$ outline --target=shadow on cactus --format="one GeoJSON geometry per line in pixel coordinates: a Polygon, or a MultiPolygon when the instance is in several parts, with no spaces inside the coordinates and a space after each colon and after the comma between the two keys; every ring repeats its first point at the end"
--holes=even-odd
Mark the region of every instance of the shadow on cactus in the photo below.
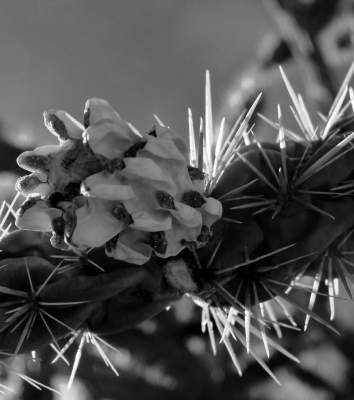
{"type": "Polygon", "coordinates": [[[34,356],[36,350],[48,344],[53,350],[53,360],[72,364],[68,387],[72,385],[85,343],[92,344],[106,365],[119,374],[105,350],[113,347],[102,337],[131,328],[162,311],[184,295],[189,295],[202,310],[202,331],[208,332],[213,352],[217,351],[219,341],[224,344],[239,374],[243,372],[238,347],[242,347],[278,382],[265,361],[275,350],[295,361],[300,361],[273,339],[273,333],[280,339],[284,328],[301,330],[292,315],[294,308],[304,313],[304,330],[312,318],[336,332],[333,327],[313,311],[317,295],[323,295],[329,298],[330,320],[335,316],[335,301],[341,285],[348,297],[352,298],[353,269],[354,183],[353,130],[354,92],[348,86],[354,70],[353,64],[327,116],[322,116],[318,126],[313,123],[301,96],[296,94],[285,74],[281,72],[292,102],[291,108],[300,132],[289,131],[283,124],[281,106],[278,107],[278,120],[273,122],[262,116],[277,132],[277,143],[263,143],[258,140],[250,122],[261,99],[260,95],[228,132],[224,119],[216,130],[213,121],[209,72],[206,76],[205,114],[197,131],[189,109],[189,147],[182,137],[158,120],[158,126],[143,134],[125,120],[103,99],[90,99],[86,104],[82,125],[66,112],[50,110],[43,115],[49,131],[58,137],[58,145],[45,146],[20,154],[18,164],[31,173],[19,179],[17,186],[18,193],[12,204],[3,203],[1,229],[0,341],[4,357],[29,352],[34,356]],[[299,303],[292,296],[292,291],[301,291],[309,297],[308,306],[299,303]],[[66,358],[66,351],[77,343],[77,353],[71,363],[66,358]],[[263,353],[256,349],[254,342],[263,343],[263,353]],[[12,229],[11,216],[16,218],[17,231],[12,229]],[[26,199],[19,208],[16,203],[22,195],[26,199]]]}

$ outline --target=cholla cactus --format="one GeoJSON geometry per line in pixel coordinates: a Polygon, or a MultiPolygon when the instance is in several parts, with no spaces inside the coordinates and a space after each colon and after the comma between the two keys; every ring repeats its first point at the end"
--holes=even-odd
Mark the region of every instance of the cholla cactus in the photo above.
{"type": "MultiPolygon", "coordinates": [[[[17,353],[36,349],[49,342],[57,354],[55,360],[63,358],[66,351],[75,341],[79,343],[69,382],[70,387],[77,369],[83,345],[88,342],[96,346],[104,362],[116,373],[114,366],[101,347],[109,344],[97,335],[117,332],[128,328],[157,313],[186,293],[202,308],[202,331],[208,331],[213,351],[217,349],[216,330],[225,345],[239,374],[242,375],[242,364],[237,356],[232,339],[245,348],[273,378],[278,380],[252,345],[255,340],[261,340],[268,358],[272,348],[297,362],[297,358],[270,337],[267,332],[271,327],[280,338],[282,327],[300,329],[286,303],[305,313],[304,329],[308,326],[310,317],[336,330],[313,311],[321,282],[327,284],[331,319],[335,316],[334,300],[341,282],[351,298],[354,212],[354,190],[353,126],[354,94],[348,85],[354,70],[353,64],[327,117],[315,128],[301,96],[296,94],[282,70],[282,75],[293,103],[291,107],[301,133],[291,131],[283,125],[281,107],[278,108],[278,122],[267,121],[278,131],[277,144],[261,143],[254,134],[249,122],[259,101],[260,95],[245,115],[237,121],[229,133],[224,131],[224,121],[214,131],[209,73],[206,82],[206,112],[200,131],[196,134],[192,114],[189,110],[189,149],[180,136],[162,124],[143,135],[118,115],[107,102],[95,98],[86,103],[83,126],[63,111],[45,112],[45,122],[49,130],[58,136],[59,146],[45,146],[22,154],[17,162],[32,173],[18,180],[18,190],[28,198],[18,210],[16,222],[19,229],[52,233],[51,244],[63,252],[57,267],[39,257],[7,258],[0,270],[1,343],[4,351],[17,353]],[[308,309],[297,303],[289,293],[296,289],[310,294],[308,309]],[[302,276],[310,276],[314,283],[310,288],[302,284],[302,276]],[[284,323],[275,307],[282,311],[288,322],[284,323]]],[[[10,240],[6,230],[2,243],[8,257],[10,240]]]]}

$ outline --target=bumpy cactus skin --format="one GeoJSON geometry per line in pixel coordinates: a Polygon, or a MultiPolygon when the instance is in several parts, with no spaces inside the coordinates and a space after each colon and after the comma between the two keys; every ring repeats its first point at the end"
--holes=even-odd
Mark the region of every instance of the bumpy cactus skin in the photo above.
{"type": "MultiPolygon", "coordinates": [[[[52,257],[45,258],[38,255],[49,250],[49,237],[31,231],[32,241],[28,243],[26,231],[18,231],[11,234],[1,243],[2,255],[0,272],[2,284],[0,290],[0,300],[2,305],[0,315],[1,327],[0,336],[1,350],[10,354],[38,349],[54,341],[54,343],[76,330],[86,327],[96,333],[107,334],[118,332],[130,328],[160,312],[169,305],[180,298],[182,292],[168,284],[164,276],[164,266],[149,261],[143,268],[115,261],[110,264],[110,258],[104,263],[106,273],[96,273],[95,267],[83,258],[76,259],[77,268],[66,271],[54,266],[50,261],[52,257]],[[9,320],[7,311],[19,306],[19,315],[14,314],[9,320]],[[14,329],[20,320],[25,317],[29,325],[20,326],[14,329]],[[33,257],[33,253],[39,254],[33,257]]],[[[101,260],[106,256],[100,249],[91,253],[90,262],[101,260]]]]}
{"type": "MultiPolygon", "coordinates": [[[[229,284],[230,290],[233,294],[240,280],[248,280],[257,285],[262,299],[270,297],[259,283],[268,278],[277,280],[289,285],[294,276],[305,268],[312,275],[311,264],[317,262],[336,240],[352,230],[354,223],[354,199],[352,195],[343,193],[339,195],[333,189],[354,178],[354,155],[350,143],[344,148],[345,154],[297,187],[293,178],[296,170],[300,177],[302,172],[296,169],[308,144],[288,144],[287,146],[287,170],[289,181],[284,191],[275,192],[260,178],[236,197],[222,196],[235,188],[240,187],[258,178],[254,170],[250,169],[249,163],[264,174],[266,180],[276,187],[276,181],[266,162],[267,157],[277,172],[282,167],[281,152],[278,146],[263,144],[262,152],[256,145],[250,145],[242,150],[243,159],[238,159],[228,167],[212,194],[215,198],[220,198],[223,206],[223,216],[229,220],[240,220],[243,224],[219,221],[214,227],[215,235],[205,249],[200,250],[200,257],[206,264],[221,238],[220,246],[214,258],[210,273],[225,270],[224,276],[234,275],[229,284]],[[254,263],[245,263],[245,251],[250,260],[266,254],[275,253],[254,263]],[[240,268],[232,270],[233,266],[244,263],[240,268]],[[277,252],[278,248],[285,250],[277,252]]],[[[311,158],[311,164],[341,141],[336,137],[324,143],[313,141],[308,160],[303,160],[303,171],[311,158]],[[321,145],[322,149],[313,155],[321,145]]],[[[247,285],[239,292],[240,300],[244,301],[247,285]]],[[[339,278],[334,267],[333,278],[339,278]]],[[[257,301],[252,293],[251,302],[257,301]]]]}

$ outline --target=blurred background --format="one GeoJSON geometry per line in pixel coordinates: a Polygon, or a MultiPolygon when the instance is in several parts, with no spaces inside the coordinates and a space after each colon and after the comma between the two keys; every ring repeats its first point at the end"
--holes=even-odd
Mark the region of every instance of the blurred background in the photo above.
{"type": "MultiPolygon", "coordinates": [[[[344,75],[354,56],[354,17],[352,0],[218,0],[151,0],[147,1],[129,0],[1,0],[0,5],[0,198],[9,200],[13,195],[13,185],[20,171],[16,165],[15,158],[22,149],[54,142],[42,124],[42,111],[51,108],[64,109],[81,121],[85,99],[92,97],[102,97],[110,101],[122,116],[144,133],[156,123],[153,114],[186,137],[187,129],[187,107],[191,107],[196,118],[203,114],[204,73],[209,68],[212,78],[214,115],[217,125],[224,115],[230,125],[261,90],[265,95],[258,111],[273,119],[278,102],[283,105],[287,126],[295,125],[287,111],[289,102],[277,65],[282,64],[297,90],[303,94],[316,120],[316,110],[326,113],[344,75]]],[[[126,399],[255,399],[322,400],[354,398],[354,306],[351,302],[338,301],[336,325],[342,333],[341,338],[312,322],[308,333],[288,332],[281,343],[302,360],[301,367],[278,355],[272,356],[268,363],[282,383],[280,388],[246,355],[240,355],[245,377],[238,378],[225,351],[220,347],[217,357],[213,357],[207,339],[200,335],[199,311],[185,298],[177,306],[133,330],[109,339],[121,351],[110,354],[121,376],[117,379],[90,348],[85,351],[76,380],[70,392],[64,391],[69,372],[63,363],[50,364],[53,353],[45,351],[35,363],[24,358],[14,360],[16,368],[64,392],[63,396],[37,391],[7,371],[0,371],[5,381],[15,390],[1,396],[5,399],[105,400],[126,399]]],[[[263,140],[275,140],[275,131],[257,117],[255,133],[263,140]]],[[[326,302],[319,303],[317,312],[327,307],[326,302]]]]}

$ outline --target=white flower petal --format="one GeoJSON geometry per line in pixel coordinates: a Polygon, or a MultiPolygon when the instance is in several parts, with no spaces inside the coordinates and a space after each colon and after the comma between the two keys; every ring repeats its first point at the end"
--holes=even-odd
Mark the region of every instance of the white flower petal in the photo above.
{"type": "Polygon", "coordinates": [[[150,259],[152,253],[152,249],[144,242],[147,240],[146,234],[143,232],[135,231],[129,228],[120,234],[115,246],[108,251],[106,249],[107,255],[119,260],[134,264],[141,265],[145,263],[150,259]]]}
{"type": "Polygon", "coordinates": [[[121,158],[126,150],[136,142],[136,136],[126,122],[121,120],[115,123],[110,121],[90,126],[85,133],[90,147],[96,154],[100,154],[110,159],[117,158],[121,158]]]}
{"type": "Polygon", "coordinates": [[[201,227],[202,223],[202,216],[200,212],[196,209],[185,204],[175,201],[175,204],[176,210],[170,210],[171,214],[183,225],[190,228],[201,227]]]}
{"type": "Polygon", "coordinates": [[[122,121],[120,115],[113,108],[108,101],[100,98],[91,98],[86,101],[85,108],[85,123],[89,126],[94,125],[103,121],[110,120],[116,122],[122,121]]]}
{"type": "Polygon", "coordinates": [[[19,178],[16,183],[16,189],[26,196],[34,196],[38,195],[44,198],[50,193],[52,189],[48,183],[44,181],[47,178],[40,173],[33,173],[19,178]]]}
{"type": "Polygon", "coordinates": [[[91,247],[100,247],[126,227],[126,223],[115,218],[112,213],[115,202],[92,198],[87,198],[85,205],[76,210],[76,216],[77,220],[75,229],[70,240],[72,243],[80,248],[91,247]]]}
{"type": "Polygon", "coordinates": [[[84,129],[83,125],[78,122],[78,121],[65,111],[59,110],[49,110],[44,112],[44,122],[47,128],[51,133],[55,135],[61,140],[75,139],[78,140],[82,139],[82,136],[84,129]]]}
{"type": "Polygon", "coordinates": [[[181,136],[181,135],[167,127],[163,126],[157,126],[155,130],[156,132],[157,137],[160,138],[168,139],[173,141],[180,152],[184,157],[186,162],[188,162],[189,156],[189,150],[186,143],[182,137],[181,136]]]}
{"type": "Polygon", "coordinates": [[[112,257],[118,260],[127,262],[132,264],[141,265],[145,264],[149,260],[151,256],[151,252],[146,245],[146,249],[145,253],[140,252],[135,250],[130,247],[129,247],[122,243],[118,240],[115,248],[114,251],[109,254],[112,257]]]}
{"type": "Polygon", "coordinates": [[[159,166],[159,165],[152,160],[148,158],[142,158],[124,158],[125,168],[121,172],[121,174],[129,179],[142,179],[150,181],[154,181],[160,184],[160,188],[170,192],[171,193],[175,193],[176,189],[176,186],[172,180],[159,166]]]}
{"type": "Polygon", "coordinates": [[[110,173],[105,171],[89,176],[84,182],[86,188],[90,195],[109,200],[117,200],[122,201],[130,199],[136,196],[130,185],[124,183],[118,173],[110,173]]]}
{"type": "Polygon", "coordinates": [[[164,213],[156,211],[148,211],[142,210],[131,214],[132,218],[134,222],[129,226],[132,228],[143,231],[155,232],[162,231],[166,230],[171,228],[172,222],[172,217],[164,213]]]}
{"type": "Polygon", "coordinates": [[[167,248],[165,254],[161,257],[165,258],[175,256],[179,254],[185,247],[185,241],[190,242],[195,242],[200,230],[200,227],[194,228],[188,228],[183,225],[178,223],[179,222],[174,222],[172,228],[172,229],[165,231],[165,237],[167,241],[167,248]]]}
{"type": "Polygon", "coordinates": [[[142,155],[146,152],[161,158],[164,158],[169,160],[173,160],[185,163],[186,161],[183,155],[180,151],[176,146],[173,140],[165,138],[157,138],[152,136],[148,136],[146,145],[142,151],[142,155]]]}
{"type": "Polygon", "coordinates": [[[136,197],[124,202],[123,203],[127,211],[131,215],[133,222],[129,227],[139,230],[152,232],[163,231],[167,229],[171,229],[172,219],[169,213],[165,211],[159,211],[149,208],[147,203],[141,198],[136,197]]]}
{"type": "Polygon", "coordinates": [[[210,197],[205,199],[206,203],[201,207],[203,216],[203,222],[205,225],[209,227],[219,219],[222,217],[222,206],[221,202],[214,198],[210,197]]]}
{"type": "Polygon", "coordinates": [[[58,209],[49,207],[48,206],[45,201],[38,199],[34,199],[32,200],[28,200],[20,209],[17,215],[16,220],[16,226],[20,229],[37,231],[48,232],[52,231],[52,219],[62,216],[62,211],[58,209]]]}

